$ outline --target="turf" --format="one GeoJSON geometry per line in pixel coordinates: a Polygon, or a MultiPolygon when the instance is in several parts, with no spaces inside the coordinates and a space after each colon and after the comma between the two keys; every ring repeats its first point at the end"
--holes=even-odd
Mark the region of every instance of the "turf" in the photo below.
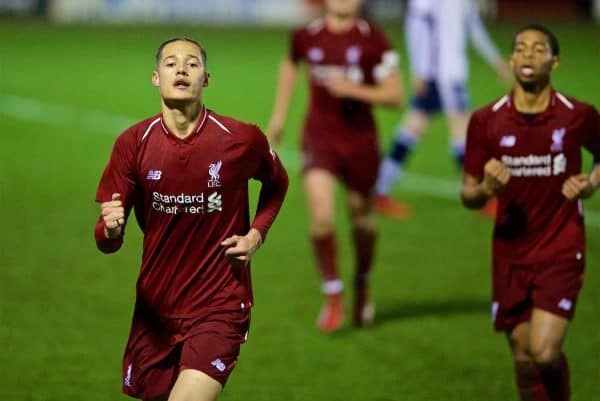
{"type": "MultiPolygon", "coordinates": [[[[286,50],[287,32],[282,29],[234,29],[181,26],[56,26],[37,21],[0,22],[0,378],[3,400],[125,400],[120,393],[120,360],[129,327],[140,255],[140,231],[131,227],[123,250],[109,257],[96,251],[92,231],[97,215],[94,192],[116,135],[130,123],[158,112],[159,96],[149,83],[155,49],[162,40],[173,35],[189,35],[205,43],[212,80],[204,98],[211,109],[265,126],[271,110],[278,60],[286,50]]],[[[395,195],[412,203],[417,210],[413,219],[400,223],[379,218],[380,240],[373,282],[378,310],[376,326],[365,330],[347,328],[331,337],[317,333],[313,325],[320,303],[317,278],[307,236],[307,213],[297,168],[298,133],[306,99],[303,81],[294,97],[281,154],[290,171],[291,186],[283,211],[254,262],[255,305],[250,340],[242,348],[241,360],[221,398],[225,401],[314,400],[472,400],[501,401],[516,399],[508,348],[502,335],[492,334],[489,308],[489,250],[491,222],[461,208],[456,191],[459,175],[448,156],[444,121],[437,118],[409,164],[414,175],[396,187],[395,195]]],[[[588,226],[588,264],[586,281],[565,346],[571,362],[573,401],[600,401],[600,336],[597,319],[600,302],[600,221],[588,226]]],[[[592,40],[600,34],[598,25],[553,25],[562,44],[562,64],[553,79],[563,93],[600,105],[599,59],[592,40]]],[[[472,104],[479,107],[507,91],[477,56],[471,59],[472,104]]],[[[341,263],[346,281],[352,276],[353,262],[343,198],[340,190],[338,219],[341,263]]],[[[377,110],[383,148],[387,147],[400,111],[377,110]]],[[[506,54],[515,26],[492,26],[492,33],[506,54]]],[[[397,46],[403,49],[402,28],[389,25],[386,29],[397,46]]],[[[587,210],[598,216],[600,199],[587,200],[587,210]]]]}

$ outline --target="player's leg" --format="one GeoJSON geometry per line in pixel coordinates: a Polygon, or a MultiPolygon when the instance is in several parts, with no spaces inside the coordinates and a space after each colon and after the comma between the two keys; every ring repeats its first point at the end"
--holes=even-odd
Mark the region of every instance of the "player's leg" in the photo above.
{"type": "Polygon", "coordinates": [[[185,369],[180,372],[173,388],[169,396],[168,401],[216,401],[222,390],[222,386],[217,380],[198,370],[192,369],[185,369]]]}
{"type": "Polygon", "coordinates": [[[184,336],[179,363],[179,372],[170,394],[168,401],[213,401],[217,399],[238,362],[241,346],[246,340],[250,324],[250,314],[248,309],[243,310],[216,312],[200,318],[182,319],[180,334],[184,336]]]}
{"type": "Polygon", "coordinates": [[[399,219],[407,218],[412,214],[409,206],[395,201],[389,196],[394,183],[399,177],[412,151],[428,127],[431,114],[439,110],[441,104],[436,84],[432,82],[424,82],[423,87],[413,98],[411,107],[403,120],[396,129],[390,152],[380,164],[378,177],[375,187],[375,209],[382,214],[399,219]]]}
{"type": "Polygon", "coordinates": [[[447,113],[446,116],[451,137],[450,151],[458,167],[462,169],[465,151],[466,132],[470,115],[466,110],[464,111],[455,111],[447,113]]]}
{"type": "Polygon", "coordinates": [[[378,147],[356,146],[351,154],[345,158],[341,175],[343,181],[347,189],[347,201],[351,224],[356,263],[354,281],[354,295],[353,316],[354,324],[365,327],[373,322],[375,310],[370,291],[369,281],[373,263],[376,240],[376,227],[373,209],[373,190],[377,177],[380,155],[378,147]]]}
{"type": "Polygon", "coordinates": [[[364,326],[372,324],[375,313],[374,304],[371,298],[369,282],[369,277],[373,263],[374,253],[376,238],[376,231],[374,218],[372,210],[372,203],[370,197],[356,190],[349,190],[347,195],[353,233],[352,234],[355,253],[356,267],[354,281],[354,290],[353,323],[359,326],[364,326]]]}
{"type": "Polygon", "coordinates": [[[131,397],[152,401],[166,401],[176,378],[180,349],[178,345],[170,342],[169,334],[158,317],[138,300],[135,309],[130,333],[122,363],[123,392],[131,397]]]}
{"type": "Polygon", "coordinates": [[[548,399],[552,401],[568,401],[570,398],[570,380],[567,360],[565,356],[562,352],[562,348],[569,322],[567,318],[552,313],[538,308],[534,308],[531,321],[530,352],[532,359],[538,367],[540,371],[544,386],[548,394],[548,399]]]}
{"type": "Polygon", "coordinates": [[[325,303],[317,319],[317,327],[324,332],[331,332],[340,328],[343,322],[343,284],[339,274],[336,251],[336,241],[334,227],[334,211],[336,179],[333,173],[326,169],[320,168],[308,168],[304,174],[304,182],[309,208],[311,240],[316,258],[322,283],[321,288],[326,298],[325,303]]]}
{"type": "Polygon", "coordinates": [[[519,324],[511,330],[507,332],[507,335],[512,353],[514,362],[515,376],[520,401],[549,401],[548,395],[545,387],[539,367],[534,361],[530,353],[531,323],[528,321],[519,324]]]}
{"type": "Polygon", "coordinates": [[[450,149],[452,155],[459,169],[462,170],[465,150],[466,134],[468,124],[470,116],[469,107],[469,96],[466,87],[466,83],[458,81],[449,81],[447,82],[439,82],[438,86],[442,105],[447,121],[451,140],[450,149]]]}
{"type": "Polygon", "coordinates": [[[413,106],[407,113],[401,123],[397,126],[389,153],[382,161],[379,168],[379,176],[375,188],[376,194],[379,198],[389,196],[394,184],[399,178],[406,163],[414,148],[426,130],[429,124],[429,115],[425,110],[413,106]]]}

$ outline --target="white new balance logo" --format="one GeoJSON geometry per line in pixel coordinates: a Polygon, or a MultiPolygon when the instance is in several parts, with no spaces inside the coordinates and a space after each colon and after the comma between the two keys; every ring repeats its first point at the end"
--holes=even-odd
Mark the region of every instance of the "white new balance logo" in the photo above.
{"type": "Polygon", "coordinates": [[[149,180],[160,180],[162,175],[162,172],[159,170],[149,170],[146,178],[149,180]]]}
{"type": "Polygon", "coordinates": [[[513,147],[516,143],[516,137],[513,135],[509,135],[507,136],[503,136],[500,141],[499,145],[501,146],[499,147],[513,147]]]}
{"type": "Polygon", "coordinates": [[[566,298],[562,298],[559,302],[558,304],[558,308],[562,309],[566,311],[572,310],[571,309],[573,305],[572,301],[566,298]]]}
{"type": "Polygon", "coordinates": [[[219,359],[216,359],[212,361],[211,364],[221,372],[222,372],[226,369],[226,365],[219,359]]]}

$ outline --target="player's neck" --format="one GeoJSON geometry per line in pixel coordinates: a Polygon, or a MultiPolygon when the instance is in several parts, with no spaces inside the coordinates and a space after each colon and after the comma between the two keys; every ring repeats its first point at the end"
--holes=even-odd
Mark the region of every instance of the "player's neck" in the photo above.
{"type": "Polygon", "coordinates": [[[551,96],[551,86],[548,84],[538,90],[528,90],[519,85],[516,86],[514,90],[514,98],[513,100],[516,110],[522,113],[540,113],[547,109],[551,96]]]}
{"type": "Polygon", "coordinates": [[[328,30],[334,33],[342,33],[350,30],[354,25],[356,21],[356,16],[351,14],[347,15],[334,14],[334,13],[329,12],[325,14],[325,19],[328,30]]]}
{"type": "Polygon", "coordinates": [[[193,130],[197,124],[204,104],[201,101],[183,104],[175,102],[168,102],[163,100],[163,104],[162,111],[164,122],[171,132],[179,138],[183,138],[189,135],[193,130]]]}

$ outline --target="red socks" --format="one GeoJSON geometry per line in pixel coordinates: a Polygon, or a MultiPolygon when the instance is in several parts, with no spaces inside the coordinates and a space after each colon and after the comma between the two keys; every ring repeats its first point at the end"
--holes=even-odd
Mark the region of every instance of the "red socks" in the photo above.
{"type": "Polygon", "coordinates": [[[357,262],[356,271],[356,285],[360,285],[368,280],[368,275],[371,269],[373,261],[375,240],[376,240],[376,235],[374,231],[361,229],[355,229],[353,233],[353,241],[355,250],[356,264],[357,262]]]}
{"type": "Polygon", "coordinates": [[[517,385],[521,401],[570,401],[570,389],[569,370],[567,360],[563,353],[561,355],[559,361],[553,365],[547,366],[540,366],[532,362],[515,362],[515,368],[517,385]]]}
{"type": "Polygon", "coordinates": [[[570,378],[567,360],[564,354],[561,354],[559,360],[555,364],[548,366],[540,366],[540,369],[542,380],[548,394],[548,399],[551,401],[569,401],[570,397],[570,378]]]}
{"type": "Polygon", "coordinates": [[[339,275],[337,263],[335,234],[331,233],[324,236],[316,237],[318,236],[311,236],[314,252],[316,256],[319,271],[322,279],[325,283],[337,280],[339,279],[339,275]]]}

